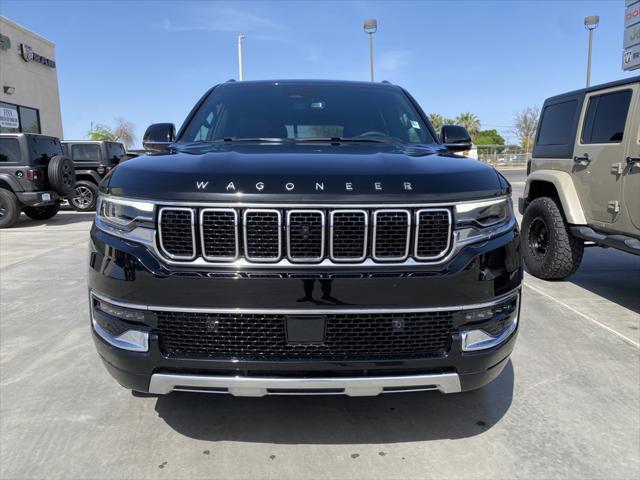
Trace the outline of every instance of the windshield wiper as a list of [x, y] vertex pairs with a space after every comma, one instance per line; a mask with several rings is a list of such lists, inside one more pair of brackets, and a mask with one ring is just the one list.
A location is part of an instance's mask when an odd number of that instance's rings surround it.
[[389, 139], [382, 138], [378, 138], [352, 137], [306, 137], [304, 138], [298, 138], [292, 139], [296, 142], [323, 142], [346, 143], [391, 143], [393, 139], [390, 136]]
[[270, 137], [226, 137], [221, 140], [226, 143], [255, 142], [274, 143], [278, 143], [291, 142], [291, 139], [286, 138]]

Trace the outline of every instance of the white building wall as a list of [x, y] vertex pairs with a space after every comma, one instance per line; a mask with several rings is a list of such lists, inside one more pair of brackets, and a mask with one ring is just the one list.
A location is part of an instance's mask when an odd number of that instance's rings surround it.
[[[0, 48], [0, 101], [32, 108], [39, 109], [41, 133], [63, 138], [63, 134], [57, 74], [57, 69], [33, 60], [29, 62], [25, 61], [21, 53], [20, 44], [30, 45], [35, 53], [55, 61], [55, 47], [53, 43], [19, 25], [5, 17], [0, 16], [0, 34], [9, 38], [10, 46], [7, 50]], [[11, 94], [7, 94], [4, 87], [12, 87], [16, 90]]]

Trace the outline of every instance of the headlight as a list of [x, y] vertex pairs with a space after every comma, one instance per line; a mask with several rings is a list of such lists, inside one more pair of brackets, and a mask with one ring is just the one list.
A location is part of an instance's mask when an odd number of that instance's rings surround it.
[[153, 243], [155, 232], [154, 223], [155, 205], [150, 202], [128, 200], [111, 197], [100, 196], [98, 200], [96, 216], [96, 226], [102, 230], [113, 235], [138, 242], [149, 244]]
[[458, 241], [462, 243], [467, 243], [490, 238], [501, 232], [507, 225], [510, 229], [512, 223], [515, 221], [513, 211], [512, 202], [510, 197], [501, 197], [503, 198], [458, 204], [455, 208], [455, 222], [458, 233]]

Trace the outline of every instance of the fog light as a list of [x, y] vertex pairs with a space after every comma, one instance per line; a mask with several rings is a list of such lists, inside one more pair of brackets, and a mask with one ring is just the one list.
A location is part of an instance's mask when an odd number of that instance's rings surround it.
[[[517, 328], [519, 307], [519, 293], [518, 296], [498, 305], [482, 309], [464, 311], [462, 314], [465, 322], [474, 323], [485, 322], [471, 329], [461, 331], [462, 351], [477, 351], [492, 348], [499, 345], [509, 338]], [[491, 335], [492, 331], [496, 331], [496, 325], [502, 325], [496, 335]], [[495, 321], [487, 321], [495, 318]]]
[[149, 349], [149, 329], [144, 325], [133, 325], [128, 322], [144, 322], [146, 311], [121, 307], [92, 296], [91, 301], [91, 316], [93, 329], [103, 340], [115, 347], [125, 350], [139, 352], [147, 352]]

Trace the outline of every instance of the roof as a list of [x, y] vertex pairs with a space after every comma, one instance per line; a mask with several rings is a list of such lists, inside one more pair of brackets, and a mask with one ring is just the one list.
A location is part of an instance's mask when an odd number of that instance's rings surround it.
[[391, 83], [385, 82], [357, 81], [343, 80], [304, 79], [273, 79], [271, 80], [246, 80], [240, 81], [230, 80], [220, 85], [220, 86], [231, 87], [248, 86], [265, 85], [332, 85], [355, 86], [365, 86], [377, 88], [399, 88]]
[[50, 46], [55, 48], [55, 44], [51, 41], [36, 33], [8, 18], [4, 16], [0, 15], [0, 26], [3, 22], [21, 31], [25, 34], [32, 37], [37, 39]]
[[552, 100], [569, 96], [577, 96], [592, 92], [606, 89], [640, 82], [640, 75], [635, 76], [620, 80], [592, 86], [585, 88], [572, 91], [564, 93], [547, 98], [546, 102]]

